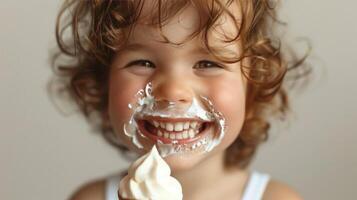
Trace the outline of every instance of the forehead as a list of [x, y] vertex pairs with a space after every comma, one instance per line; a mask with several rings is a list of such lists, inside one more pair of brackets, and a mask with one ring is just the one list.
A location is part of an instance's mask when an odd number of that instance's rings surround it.
[[[153, 17], [158, 17], [154, 14], [157, 9], [158, 0], [144, 0], [142, 6], [143, 6], [137, 22], [128, 36], [128, 45], [135, 43], [151, 45], [159, 44], [162, 45], [170, 45], [179, 48], [183, 47], [194, 48], [203, 52], [205, 48], [203, 42], [202, 37], [196, 37], [188, 42], [183, 43], [192, 33], [200, 29], [201, 24], [206, 18], [199, 12], [198, 8], [190, 3], [185, 4], [175, 15], [167, 19], [163, 25], [161, 30], [156, 26], [151, 23], [153, 21]], [[227, 8], [234, 18], [230, 17], [227, 13], [223, 13], [208, 32], [208, 44], [213, 47], [218, 48], [224, 48], [232, 51], [237, 52], [238, 48], [237, 42], [225, 43], [224, 40], [231, 39], [235, 37], [238, 33], [237, 25], [241, 17], [241, 13], [238, 1], [233, 1]], [[164, 43], [165, 36], [171, 43], [171, 44]], [[202, 2], [206, 4], [211, 1], [202, 1]], [[165, 9], [162, 13], [165, 14]]]

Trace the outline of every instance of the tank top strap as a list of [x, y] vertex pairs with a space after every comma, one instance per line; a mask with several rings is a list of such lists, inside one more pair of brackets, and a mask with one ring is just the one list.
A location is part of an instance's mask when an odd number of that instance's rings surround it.
[[120, 177], [120, 175], [112, 175], [106, 179], [105, 190], [105, 200], [118, 200], [118, 196], [117, 191], [119, 187]]
[[248, 183], [243, 194], [243, 196], [242, 200], [261, 200], [263, 196], [263, 194], [269, 181], [270, 177], [268, 174], [256, 172], [257, 171], [253, 171], [250, 176]]

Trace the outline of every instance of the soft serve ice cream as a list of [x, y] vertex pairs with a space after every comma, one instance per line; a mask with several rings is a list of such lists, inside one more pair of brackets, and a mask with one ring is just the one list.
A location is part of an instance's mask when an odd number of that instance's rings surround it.
[[163, 159], [162, 159], [154, 145], [149, 153], [141, 157], [132, 164], [129, 168], [128, 175], [121, 180], [119, 187], [119, 196], [124, 199], [147, 200], [182, 200], [183, 196], [182, 193], [182, 189], [180, 184], [175, 178], [170, 176], [171, 171], [170, 168]]

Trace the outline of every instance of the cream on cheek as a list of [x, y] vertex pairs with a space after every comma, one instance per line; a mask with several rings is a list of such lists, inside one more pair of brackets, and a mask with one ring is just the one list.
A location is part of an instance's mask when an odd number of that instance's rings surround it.
[[112, 125], [115, 131], [118, 136], [122, 136], [124, 134], [122, 128], [123, 124], [128, 121], [131, 115], [131, 111], [128, 107], [128, 103], [135, 101], [135, 95], [141, 88], [145, 86], [145, 82], [134, 78], [127, 75], [122, 71], [115, 71], [113, 70], [110, 75], [109, 88], [109, 103], [108, 107], [109, 117]]

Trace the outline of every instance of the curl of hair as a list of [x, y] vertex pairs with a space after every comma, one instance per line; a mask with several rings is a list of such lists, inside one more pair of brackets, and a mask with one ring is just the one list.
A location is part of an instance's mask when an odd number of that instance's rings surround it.
[[[236, 166], [244, 168], [249, 164], [260, 144], [268, 139], [268, 132], [271, 125], [268, 119], [278, 116], [283, 119], [290, 108], [287, 92], [282, 86], [286, 73], [300, 74], [291, 81], [296, 81], [310, 73], [310, 69], [303, 63], [306, 57], [298, 59], [292, 51], [282, 53], [280, 41], [274, 37], [274, 26], [281, 23], [276, 18], [276, 2], [266, 0], [240, 1], [242, 18], [237, 25], [239, 31], [237, 35], [225, 42], [231, 42], [241, 39], [243, 46], [243, 52], [239, 57], [229, 58], [219, 54], [218, 50], [208, 44], [209, 33], [222, 14], [226, 14], [235, 21], [234, 15], [227, 8], [234, 0], [203, 0], [156, 0], [153, 7], [157, 9], [152, 11], [151, 24], [161, 29], [169, 19], [177, 14], [189, 4], [196, 8], [202, 18], [199, 27], [185, 41], [200, 36], [208, 50], [219, 59], [228, 63], [234, 63], [245, 59], [249, 61], [247, 66], [241, 66], [242, 73], [248, 81], [246, 102], [246, 114], [244, 123], [240, 134], [227, 150], [225, 161], [227, 167]], [[58, 73], [70, 94], [88, 121], [92, 113], [100, 116], [99, 130], [109, 142], [122, 150], [127, 149], [113, 140], [113, 130], [109, 122], [107, 113], [108, 101], [108, 76], [111, 62], [115, 52], [124, 46], [128, 38], [127, 30], [131, 31], [138, 20], [143, 6], [142, 0], [127, 0], [123, 1], [111, 0], [90, 0], [84, 1], [66, 0], [59, 13], [56, 25], [56, 39], [60, 51], [58, 55], [62, 54], [68, 56], [73, 60], [72, 64], [53, 65]], [[163, 33], [162, 35], [166, 42], [170, 42]], [[54, 61], [59, 57], [53, 56]]]

